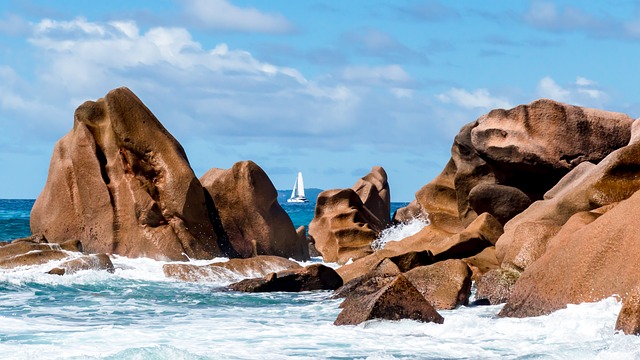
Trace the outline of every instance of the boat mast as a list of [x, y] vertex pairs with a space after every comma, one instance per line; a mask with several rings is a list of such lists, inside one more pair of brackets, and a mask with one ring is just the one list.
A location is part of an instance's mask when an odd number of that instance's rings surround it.
[[301, 172], [298, 172], [298, 176], [296, 181], [298, 186], [297, 191], [297, 196], [303, 198], [305, 197], [304, 186], [302, 174]]
[[290, 198], [291, 199], [292, 199], [296, 197], [296, 192], [298, 184], [298, 178], [296, 178], [296, 182], [295, 180], [293, 188]]

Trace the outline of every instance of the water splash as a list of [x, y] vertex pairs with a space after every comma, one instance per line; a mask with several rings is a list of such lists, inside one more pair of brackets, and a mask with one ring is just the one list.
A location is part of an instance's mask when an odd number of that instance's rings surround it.
[[431, 223], [426, 215], [425, 217], [417, 217], [405, 222], [395, 225], [383, 230], [378, 237], [378, 238], [373, 241], [371, 245], [372, 250], [376, 251], [383, 249], [386, 244], [390, 241], [399, 241], [415, 234]]

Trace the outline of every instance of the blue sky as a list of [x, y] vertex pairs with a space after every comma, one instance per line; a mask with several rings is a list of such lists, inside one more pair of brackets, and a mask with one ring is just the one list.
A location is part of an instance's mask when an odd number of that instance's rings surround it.
[[74, 109], [83, 102], [101, 97], [114, 87], [126, 86], [134, 91], [184, 147], [198, 177], [212, 167], [229, 168], [235, 161], [252, 159], [267, 172], [278, 189], [292, 188], [297, 170], [304, 173], [306, 187], [331, 188], [350, 187], [373, 166], [380, 165], [387, 169], [393, 201], [410, 201], [416, 191], [439, 173], [449, 159], [451, 142], [461, 126], [494, 108], [507, 108], [543, 97], [574, 104], [623, 112], [637, 119], [640, 114], [638, 63], [640, 56], [640, 5], [635, 1], [390, 1], [362, 0], [340, 1], [292, 1], [178, 0], [130, 1], [118, 0], [101, 2], [16, 0], [0, 2], [0, 198], [36, 198], [44, 185], [54, 143], [72, 128]]

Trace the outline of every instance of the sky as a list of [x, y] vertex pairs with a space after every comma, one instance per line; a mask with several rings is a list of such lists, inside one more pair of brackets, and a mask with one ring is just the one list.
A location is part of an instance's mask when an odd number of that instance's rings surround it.
[[185, 149], [197, 177], [214, 167], [228, 168], [238, 161], [251, 159], [263, 168], [278, 189], [291, 189], [298, 171], [304, 174], [305, 186], [325, 189], [350, 187], [374, 166], [383, 166], [388, 174], [392, 201], [411, 201], [416, 191], [436, 176], [448, 162], [452, 140], [462, 126], [495, 108], [509, 108], [543, 98], [640, 116], [638, 61], [640, 54], [640, 3], [636, 1], [469, 1], [283, 0], [257, 1], [224, 0], [82, 1], [0, 0], [0, 198], [36, 198], [44, 186], [54, 143], [73, 128], [73, 111], [86, 100], [96, 100], [115, 87], [127, 86], [142, 100]]

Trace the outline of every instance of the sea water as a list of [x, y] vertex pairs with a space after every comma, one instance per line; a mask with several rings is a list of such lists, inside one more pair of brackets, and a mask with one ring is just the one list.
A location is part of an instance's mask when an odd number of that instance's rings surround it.
[[[206, 283], [188, 283], [167, 279], [162, 272], [163, 262], [146, 259], [131, 259], [116, 256], [113, 260], [116, 270], [113, 274], [102, 271], [83, 271], [67, 276], [47, 275], [46, 271], [58, 263], [0, 271], [0, 359], [7, 359], [633, 359], [640, 358], [640, 338], [616, 333], [613, 328], [621, 305], [614, 297], [595, 303], [572, 305], [551, 315], [525, 319], [497, 318], [501, 306], [467, 307], [440, 312], [445, 319], [444, 324], [426, 324], [413, 321], [371, 321], [355, 326], [334, 326], [333, 322], [339, 313], [340, 300], [332, 299], [330, 292], [244, 294], [227, 291], [224, 286], [241, 278], [237, 274]], [[0, 234], [3, 239], [28, 236], [28, 214], [33, 201], [0, 200]], [[313, 206], [309, 204], [300, 207], [282, 206], [300, 219], [312, 219]]]

